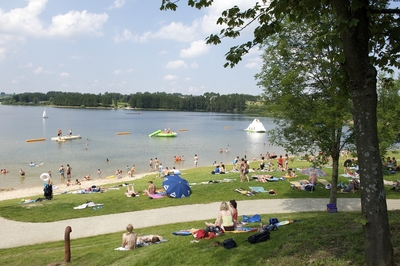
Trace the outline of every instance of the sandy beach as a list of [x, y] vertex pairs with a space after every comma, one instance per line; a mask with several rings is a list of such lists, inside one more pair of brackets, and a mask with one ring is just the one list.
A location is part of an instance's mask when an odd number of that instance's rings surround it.
[[[136, 174], [132, 177], [128, 176], [123, 177], [119, 179], [113, 178], [105, 178], [99, 179], [95, 178], [92, 180], [84, 181], [80, 181], [82, 185], [72, 185], [68, 186], [64, 184], [56, 185], [56, 188], [53, 188], [54, 195], [60, 194], [66, 191], [70, 191], [70, 192], [82, 189], [89, 187], [93, 185], [99, 186], [103, 186], [109, 184], [123, 182], [130, 183], [134, 180], [140, 179], [148, 175], [154, 174], [155, 172], [151, 173]], [[8, 189], [4, 189], [0, 191], [0, 201], [11, 199], [28, 199], [32, 197], [36, 197], [39, 196], [43, 197], [43, 186], [36, 186], [31, 188], [17, 189], [10, 188]]]

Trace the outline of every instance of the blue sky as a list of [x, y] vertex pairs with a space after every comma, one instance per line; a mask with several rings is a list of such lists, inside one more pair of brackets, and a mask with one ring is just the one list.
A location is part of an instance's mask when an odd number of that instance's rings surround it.
[[240, 43], [248, 34], [236, 40], [225, 40], [222, 45], [214, 46], [205, 44], [204, 40], [210, 33], [218, 33], [220, 28], [214, 23], [222, 11], [236, 4], [242, 7], [250, 7], [254, 0], [219, 1], [211, 8], [200, 10], [188, 7], [186, 0], [182, 0], [177, 11], [159, 11], [162, 0], [0, 0], [0, 80], [1, 86], [0, 91], [9, 93], [59, 91], [89, 93], [119, 92], [125, 94], [140, 92], [177, 92], [185, 94], [201, 95], [207, 92], [216, 92], [221, 94], [242, 93], [257, 95], [262, 93], [253, 76], [259, 72], [261, 61], [258, 49], [245, 56], [242, 62], [236, 68], [222, 68], [225, 61], [224, 55], [232, 45]]
[[236, 4], [241, 8], [248, 8], [254, 4], [255, 0], [229, 0], [215, 1], [212, 7], [202, 10], [187, 7], [187, 0], [181, 0], [177, 11], [159, 11], [162, 0], [0, 0], [0, 91], [8, 93], [59, 91], [70, 92], [93, 93], [116, 92], [127, 94], [142, 92], [162, 92], [201, 95], [207, 92], [216, 92], [221, 94], [240, 93], [259, 95], [263, 90], [256, 85], [254, 77], [260, 70], [261, 62], [261, 51], [254, 49], [234, 68], [222, 68], [225, 61], [224, 55], [231, 46], [239, 44], [251, 37], [251, 28], [242, 33], [242, 37], [232, 40], [225, 39], [219, 46], [206, 45], [204, 40], [210, 33], [218, 33], [220, 29], [215, 23], [222, 11]]

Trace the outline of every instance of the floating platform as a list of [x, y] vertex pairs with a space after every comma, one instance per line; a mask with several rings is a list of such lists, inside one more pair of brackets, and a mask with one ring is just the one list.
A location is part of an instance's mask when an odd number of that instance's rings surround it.
[[117, 132], [116, 135], [128, 135], [131, 133], [129, 132]]
[[52, 141], [57, 141], [57, 142], [61, 141], [72, 140], [76, 139], [80, 139], [83, 138], [79, 135], [71, 135], [73, 136], [69, 136], [55, 137], [51, 138]]
[[149, 137], [155, 137], [153, 136], [160, 137], [176, 137], [177, 135], [177, 133], [175, 132], [163, 132], [162, 130], [158, 130], [154, 132], [150, 134], [149, 133]]
[[29, 139], [25, 141], [27, 142], [33, 142], [44, 141], [47, 139], [43, 138], [37, 138], [33, 139]]

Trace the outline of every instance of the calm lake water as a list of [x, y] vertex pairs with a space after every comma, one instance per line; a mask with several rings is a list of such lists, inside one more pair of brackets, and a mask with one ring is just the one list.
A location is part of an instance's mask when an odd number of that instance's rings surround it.
[[[246, 152], [248, 158], [259, 158], [261, 153], [272, 152], [283, 154], [283, 148], [269, 146], [266, 133], [250, 133], [243, 131], [252, 121], [254, 117], [239, 115], [211, 113], [143, 111], [139, 114], [130, 110], [101, 110], [57, 108], [47, 107], [46, 111], [49, 118], [42, 120], [43, 107], [11, 106], [0, 106], [0, 122], [2, 126], [0, 137], [1, 148], [0, 167], [8, 169], [9, 173], [0, 175], [0, 188], [21, 188], [41, 185], [40, 174], [48, 171], [52, 171], [55, 184], [61, 183], [58, 172], [60, 165], [70, 164], [72, 168], [72, 177], [81, 179], [88, 174], [95, 178], [98, 167], [102, 170], [102, 177], [114, 174], [116, 169], [121, 169], [125, 173], [126, 166], [136, 165], [136, 173], [142, 173], [149, 172], [149, 159], [157, 157], [164, 167], [175, 167], [180, 169], [193, 167], [193, 158], [196, 153], [199, 158], [199, 166], [210, 165], [215, 161], [231, 164], [235, 156], [243, 157]], [[57, 129], [62, 129], [64, 136], [71, 128], [74, 135], [81, 135], [82, 139], [59, 142], [51, 141], [51, 137], [57, 137]], [[147, 136], [152, 132], [169, 127], [173, 131], [179, 132], [177, 138], [160, 138]], [[276, 126], [270, 118], [259, 118], [267, 130]], [[185, 162], [174, 163], [174, 156], [185, 156]], [[46, 138], [46, 141], [26, 143], [26, 139]], [[116, 136], [116, 132], [130, 132], [130, 135]], [[18, 173], [21, 168], [26, 172], [26, 176], [22, 178]], [[29, 167], [30, 162], [36, 163], [36, 167]], [[224, 153], [219, 152], [222, 147]], [[179, 131], [180, 128], [188, 131]], [[229, 153], [225, 152], [228, 147]]]

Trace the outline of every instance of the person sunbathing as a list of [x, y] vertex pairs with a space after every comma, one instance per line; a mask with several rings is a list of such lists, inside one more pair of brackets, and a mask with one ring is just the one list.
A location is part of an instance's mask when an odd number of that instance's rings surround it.
[[161, 241], [162, 239], [163, 241], [163, 237], [158, 235], [145, 235], [147, 236], [142, 236], [137, 238], [137, 243], [143, 244], [148, 243], [156, 243]]
[[136, 193], [134, 189], [134, 188], [133, 184], [131, 190], [129, 186], [129, 184], [125, 193], [126, 196], [129, 197], [134, 197], [138, 195], [140, 193]]
[[257, 177], [258, 181], [263, 182], [268, 182], [268, 179], [270, 179], [274, 177], [271, 175], [261, 175], [263, 176], [259, 176]]
[[352, 179], [348, 185], [347, 185], [345, 189], [341, 189], [341, 192], [353, 192], [353, 193], [357, 190], [359, 190], [359, 184], [357, 180], [356, 179]]

